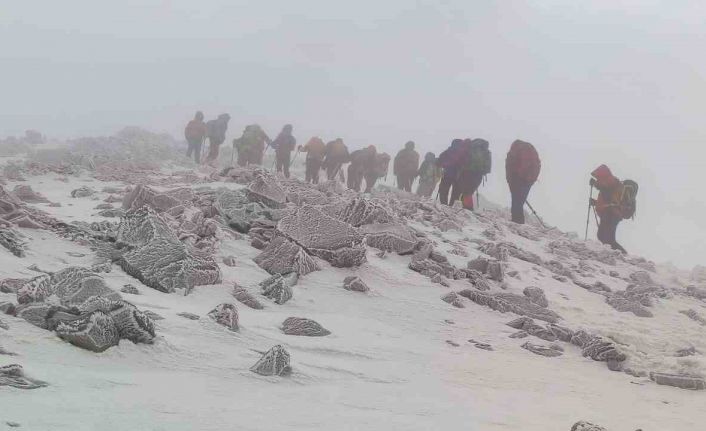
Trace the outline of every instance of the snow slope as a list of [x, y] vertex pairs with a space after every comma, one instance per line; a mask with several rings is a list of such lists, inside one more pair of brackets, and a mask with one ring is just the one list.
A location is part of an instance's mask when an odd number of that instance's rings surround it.
[[[457, 309], [439, 299], [444, 293], [469, 288], [467, 280], [452, 280], [448, 289], [407, 268], [410, 256], [376, 256], [377, 249], [368, 250], [368, 262], [359, 268], [338, 269], [321, 262], [323, 270], [304, 276], [294, 288], [294, 299], [281, 306], [264, 299], [265, 310], [252, 310], [234, 300], [231, 293], [234, 281], [257, 293], [257, 283], [269, 276], [251, 260], [259, 253], [245, 240], [223, 239], [217, 261], [230, 254], [238, 259], [236, 268], [221, 264], [223, 284], [197, 287], [188, 297], [149, 289], [114, 265], [105, 280], [116, 290], [129, 283], [139, 288], [141, 295], [122, 295], [127, 301], [165, 317], [156, 322], [158, 337], [154, 345], [136, 345], [126, 341], [100, 354], [82, 350], [18, 318], [0, 316], [11, 328], [0, 332], [0, 345], [18, 356], [0, 355], [0, 366], [19, 362], [30, 376], [49, 382], [49, 387], [28, 391], [0, 386], [0, 429], [8, 422], [18, 423], [26, 430], [323, 430], [569, 430], [573, 423], [584, 418], [613, 430], [698, 430], [706, 422], [706, 391], [694, 392], [653, 384], [650, 380], [608, 370], [604, 364], [581, 356], [580, 349], [564, 343], [566, 354], [557, 358], [539, 357], [519, 347], [527, 340], [508, 338], [515, 330], [504, 324], [518, 316], [493, 311], [464, 299], [465, 308]], [[508, 266], [519, 274], [506, 280], [506, 291], [520, 293], [528, 285], [543, 287], [552, 309], [563, 317], [563, 325], [609, 336], [630, 353], [630, 365], [647, 370], [704, 374], [703, 354], [684, 358], [673, 357], [676, 350], [691, 346], [706, 353], [705, 329], [677, 312], [690, 307], [706, 314], [706, 304], [680, 294], [654, 304], [652, 319], [618, 312], [606, 304], [603, 297], [566, 282], [556, 281], [549, 270], [511, 258]], [[457, 267], [465, 267], [467, 261], [481, 255], [474, 241], [487, 240], [484, 232], [492, 227], [506, 240], [547, 260], [558, 258], [547, 250], [547, 243], [563, 235], [530, 227], [538, 242], [516, 234], [496, 211], [488, 210], [476, 216], [467, 213], [463, 232], [440, 232], [427, 224], [413, 224], [435, 241], [440, 252], [462, 247], [469, 257], [446, 254]], [[46, 231], [21, 229], [28, 239], [28, 256], [19, 259], [0, 247], [0, 278], [28, 278], [37, 274], [27, 268], [34, 264], [45, 270], [95, 263], [91, 250]], [[49, 174], [20, 183], [8, 182], [5, 188], [11, 191], [15, 184], [28, 184], [62, 207], [35, 206], [67, 222], [99, 220], [93, 207], [108, 195], [99, 192], [100, 200], [69, 197], [71, 190], [86, 184], [99, 190], [108, 185], [84, 175], [64, 182]], [[292, 356], [293, 375], [285, 378], [260, 377], [248, 369], [274, 344], [283, 344]], [[286, 336], [279, 329], [281, 323], [289, 316], [312, 318], [333, 333], [320, 338]], [[208, 312], [224, 301], [237, 304], [240, 314], [240, 332], [230, 332], [207, 317]], [[614, 268], [591, 260], [598, 279], [614, 289], [625, 289], [626, 282], [607, 273], [616, 270], [624, 278], [641, 268], [622, 261]], [[342, 283], [347, 275], [359, 275], [373, 290], [366, 294], [343, 290]], [[663, 270], [655, 278], [681, 293], [685, 274]], [[477, 349], [470, 340], [491, 344], [494, 351]], [[184, 311], [202, 317], [196, 322], [176, 315]], [[0, 301], [15, 301], [15, 295], [0, 293]]]

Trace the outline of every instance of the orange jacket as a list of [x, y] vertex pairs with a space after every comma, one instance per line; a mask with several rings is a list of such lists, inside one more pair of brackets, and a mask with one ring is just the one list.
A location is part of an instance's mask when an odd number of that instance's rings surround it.
[[621, 217], [620, 209], [617, 203], [622, 188], [622, 184], [620, 180], [612, 174], [611, 170], [605, 165], [601, 165], [591, 173], [595, 181], [596, 188], [600, 191], [595, 204], [596, 211], [599, 217], [603, 218], [607, 215], [612, 215], [616, 217]]

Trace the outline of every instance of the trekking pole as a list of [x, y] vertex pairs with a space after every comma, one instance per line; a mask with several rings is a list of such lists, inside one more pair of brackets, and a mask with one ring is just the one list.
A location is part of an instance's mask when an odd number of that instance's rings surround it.
[[591, 208], [592, 207], [591, 202], [593, 194], [593, 186], [591, 183], [590, 192], [588, 205], [587, 216], [586, 226], [585, 235], [585, 240], [589, 239], [588, 238], [588, 231], [590, 222], [590, 218]]
[[298, 155], [300, 152], [300, 151], [298, 148], [297, 150], [294, 157], [291, 161], [289, 165], [289, 167], [291, 167], [296, 159]]
[[477, 189], [476, 194], [476, 204], [478, 211], [480, 208], [480, 201], [479, 196], [479, 192]]
[[544, 224], [542, 220], [536, 212], [532, 206], [529, 201], [525, 201], [526, 204], [537, 219], [542, 227], [546, 229], [546, 225]]
[[232, 146], [231, 158], [230, 165], [232, 168], [234, 165], [234, 156], [236, 151], [236, 147], [234, 143]]

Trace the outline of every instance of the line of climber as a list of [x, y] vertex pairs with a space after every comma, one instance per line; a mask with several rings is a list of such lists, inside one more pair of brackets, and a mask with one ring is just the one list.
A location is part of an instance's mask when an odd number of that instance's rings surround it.
[[[328, 181], [339, 177], [352, 190], [360, 192], [364, 179], [366, 193], [371, 192], [378, 180], [387, 177], [391, 158], [386, 152], [379, 153], [374, 145], [350, 152], [340, 137], [327, 143], [318, 137], [313, 137], [304, 145], [297, 146], [292, 126], [287, 123], [273, 141], [258, 125], [247, 125], [241, 136], [233, 140], [233, 156], [237, 152], [238, 166], [262, 165], [264, 154], [270, 146], [275, 150], [275, 169], [289, 179], [293, 153], [306, 153], [305, 166], [305, 182], [318, 184], [321, 170], [325, 171]], [[453, 206], [458, 200], [464, 209], [473, 210], [478, 203], [478, 190], [492, 170], [492, 155], [488, 141], [478, 139], [454, 139], [449, 147], [438, 156], [431, 152], [426, 153], [422, 164], [414, 142], [408, 141], [393, 159], [393, 172], [399, 189], [411, 193], [414, 182], [418, 179], [417, 195], [430, 198], [438, 187], [436, 198], [443, 204]], [[625, 250], [616, 240], [616, 229], [621, 220], [635, 218], [638, 184], [631, 180], [622, 181], [615, 177], [607, 166], [602, 165], [591, 173], [586, 235], [592, 211], [598, 226], [598, 240], [626, 254]], [[542, 221], [527, 201], [531, 189], [539, 178], [542, 164], [536, 148], [528, 142], [517, 140], [512, 143], [505, 160], [506, 178], [511, 194], [511, 218], [514, 223], [525, 224], [524, 206], [528, 206], [543, 226]], [[195, 163], [200, 164], [206, 139], [210, 142], [205, 163], [216, 167], [220, 146], [224, 143], [230, 115], [222, 114], [213, 120], [204, 123], [204, 115], [199, 111], [186, 127], [185, 136], [188, 143], [187, 158], [193, 155]], [[598, 196], [594, 199], [594, 188], [598, 190]], [[345, 174], [343, 167], [348, 164]]]

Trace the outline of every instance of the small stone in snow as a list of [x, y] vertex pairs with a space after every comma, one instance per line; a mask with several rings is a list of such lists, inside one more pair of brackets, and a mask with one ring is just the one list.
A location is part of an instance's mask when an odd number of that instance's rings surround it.
[[179, 316], [191, 320], [199, 320], [200, 318], [201, 317], [197, 315], [192, 313], [185, 312], [181, 312], [176, 314]]

